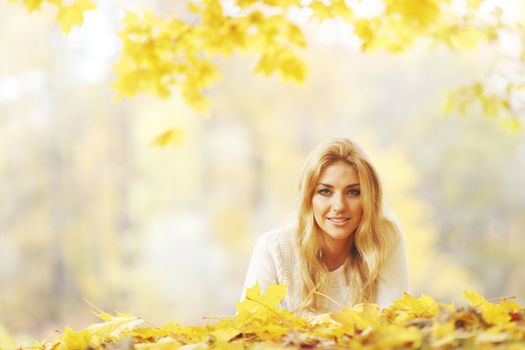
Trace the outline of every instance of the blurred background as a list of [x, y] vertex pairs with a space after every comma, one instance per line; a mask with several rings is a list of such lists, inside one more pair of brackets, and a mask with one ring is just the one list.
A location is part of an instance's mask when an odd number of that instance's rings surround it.
[[[222, 63], [224, 79], [206, 92], [212, 103], [210, 118], [195, 113], [177, 95], [165, 100], [144, 95], [118, 101], [109, 85], [116, 78], [110, 69], [118, 57], [120, 42], [117, 35], [124, 10], [121, 0], [98, 1], [98, 9], [87, 13], [84, 25], [67, 36], [60, 32], [51, 9], [29, 15], [22, 5], [0, 1], [0, 332], [9, 331], [20, 344], [50, 338], [65, 327], [82, 328], [96, 321], [83, 297], [103, 310], [132, 313], [158, 325], [170, 320], [187, 324], [201, 324], [204, 317], [234, 313], [255, 238], [293, 216], [299, 175], [306, 156], [319, 142], [334, 136], [350, 137], [366, 149], [385, 183], [386, 201], [404, 225], [408, 252], [413, 296], [424, 292], [444, 302], [460, 302], [463, 289], [474, 289], [488, 298], [515, 296], [524, 303], [525, 191], [525, 132], [511, 132], [475, 109], [461, 117], [443, 113], [445, 91], [481, 78], [490, 67], [495, 55], [489, 46], [468, 52], [412, 49], [403, 54], [361, 53], [342, 25], [331, 23], [306, 28], [310, 46], [301, 53], [308, 66], [308, 78], [303, 85], [288, 84], [276, 77], [253, 76], [254, 57], [238, 55]], [[186, 133], [180, 147], [152, 147], [152, 139], [172, 127]], [[169, 1], [126, 1], [126, 9], [176, 10], [180, 3]], [[525, 15], [518, 0], [510, 10]]]

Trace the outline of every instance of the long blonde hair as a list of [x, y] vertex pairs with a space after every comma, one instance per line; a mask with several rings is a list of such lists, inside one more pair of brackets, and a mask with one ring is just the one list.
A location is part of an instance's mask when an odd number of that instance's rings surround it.
[[304, 166], [299, 188], [298, 221], [295, 239], [299, 249], [300, 265], [302, 284], [301, 294], [302, 298], [301, 308], [312, 311], [326, 311], [321, 308], [323, 296], [314, 292], [323, 292], [327, 289], [328, 270], [322, 260], [320, 229], [314, 219], [312, 201], [315, 189], [324, 169], [337, 162], [342, 161], [354, 167], [359, 177], [361, 192], [361, 202], [363, 213], [360, 224], [351, 237], [351, 243], [349, 249], [345, 273], [352, 292], [352, 303], [374, 302], [376, 297], [379, 272], [385, 261], [390, 248], [399, 236], [399, 230], [396, 224], [384, 215], [382, 200], [382, 187], [376, 171], [360, 148], [350, 140], [343, 138], [336, 138], [319, 145], [309, 156]]

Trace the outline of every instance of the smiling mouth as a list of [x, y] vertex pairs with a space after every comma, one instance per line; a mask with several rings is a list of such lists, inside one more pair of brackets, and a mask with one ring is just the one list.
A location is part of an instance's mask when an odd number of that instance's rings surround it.
[[350, 218], [327, 218], [330, 222], [337, 225], [341, 225], [344, 224], [350, 220]]

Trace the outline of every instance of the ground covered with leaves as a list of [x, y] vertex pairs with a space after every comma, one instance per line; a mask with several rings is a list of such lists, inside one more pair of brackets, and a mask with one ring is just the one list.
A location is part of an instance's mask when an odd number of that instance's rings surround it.
[[237, 314], [211, 325], [195, 326], [184, 326], [174, 323], [168, 323], [161, 327], [156, 327], [139, 318], [132, 315], [118, 313], [113, 315], [100, 311], [95, 312], [103, 322], [94, 324], [83, 330], [65, 329], [53, 343], [35, 345], [41, 349], [111, 349], [115, 350], [150, 349], [157, 350], [215, 348], [233, 349], [320, 348], [381, 349], [525, 349], [525, 308], [511, 299], [506, 299], [490, 302], [475, 292], [464, 292], [469, 306], [459, 307], [441, 303], [425, 295], [416, 298], [406, 294], [389, 308], [381, 309], [376, 304], [362, 304], [333, 313], [303, 318], [277, 307], [286, 292], [285, 286], [270, 286], [264, 293], [256, 286], [248, 290], [246, 300], [237, 303]]

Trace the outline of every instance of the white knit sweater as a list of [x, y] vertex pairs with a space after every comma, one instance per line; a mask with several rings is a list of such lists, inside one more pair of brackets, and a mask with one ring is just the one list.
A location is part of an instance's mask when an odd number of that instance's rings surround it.
[[[294, 227], [290, 225], [267, 232], [259, 237], [255, 245], [247, 273], [241, 299], [245, 297], [246, 289], [254, 285], [258, 282], [263, 292], [269, 284], [284, 284], [288, 286], [287, 293], [280, 306], [284, 309], [292, 311], [298, 309], [301, 299], [301, 284], [299, 260], [299, 254], [293, 242]], [[397, 245], [392, 249], [384, 266], [380, 272], [380, 279], [375, 302], [384, 308], [390, 305], [394, 299], [402, 298], [402, 291], [409, 292], [409, 284], [408, 271], [404, 240], [401, 235]], [[353, 305], [351, 289], [346, 283], [346, 279], [344, 275], [344, 265], [329, 273], [329, 287], [324, 293], [341, 305]], [[323, 308], [328, 311], [337, 311], [339, 306], [327, 298], [324, 303]]]

